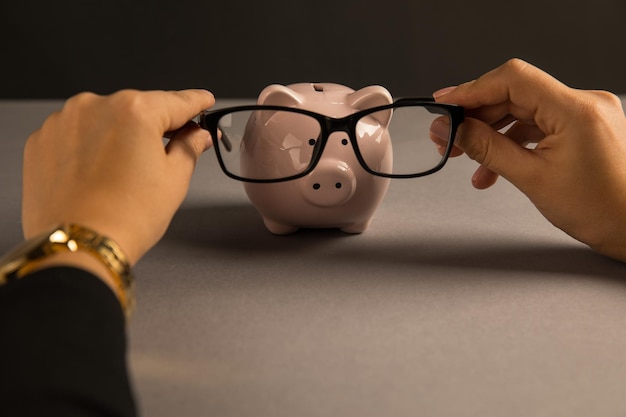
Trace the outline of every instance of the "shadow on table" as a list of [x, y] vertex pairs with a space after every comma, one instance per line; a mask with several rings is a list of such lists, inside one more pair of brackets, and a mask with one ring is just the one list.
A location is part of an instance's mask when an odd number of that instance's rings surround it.
[[494, 240], [472, 236], [416, 236], [414, 240], [391, 235], [381, 240], [375, 247], [369, 243], [364, 246], [358, 235], [347, 234], [335, 229], [305, 229], [287, 237], [273, 235], [264, 226], [260, 216], [252, 205], [222, 205], [205, 207], [182, 207], [174, 218], [163, 243], [225, 252], [233, 256], [261, 256], [292, 257], [295, 252], [303, 258], [316, 249], [334, 247], [323, 255], [334, 258], [332, 262], [388, 264], [395, 268], [405, 265], [427, 265], [433, 267], [503, 271], [521, 271], [601, 277], [626, 283], [626, 265], [595, 253], [572, 239], [571, 245], [556, 241], [552, 243], [518, 238], [512, 235], [510, 239], [499, 238]]

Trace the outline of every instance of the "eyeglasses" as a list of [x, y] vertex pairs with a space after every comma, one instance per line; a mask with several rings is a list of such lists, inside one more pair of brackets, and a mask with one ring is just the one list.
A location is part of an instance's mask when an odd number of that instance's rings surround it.
[[[403, 98], [390, 104], [363, 110], [341, 118], [335, 118], [299, 108], [267, 105], [253, 105], [233, 107], [204, 112], [199, 115], [199, 126], [209, 131], [214, 140], [215, 151], [220, 165], [226, 175], [240, 181], [263, 183], [280, 182], [300, 178], [312, 172], [326, 151], [326, 155], [350, 157], [354, 155], [362, 168], [373, 175], [391, 178], [412, 178], [432, 174], [444, 166], [451, 152], [457, 128], [463, 120], [463, 108], [456, 105], [437, 103], [431, 98]], [[440, 118], [447, 119], [447, 123], [439, 126], [448, 126], [446, 148], [441, 151], [432, 143], [431, 124]]]

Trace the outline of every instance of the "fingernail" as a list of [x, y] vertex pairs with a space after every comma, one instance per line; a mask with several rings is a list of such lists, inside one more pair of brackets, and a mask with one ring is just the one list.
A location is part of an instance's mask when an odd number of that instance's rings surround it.
[[453, 91], [458, 87], [456, 86], [448, 86], [450, 87], [443, 88], [433, 93], [433, 98], [437, 99], [444, 96], [449, 93]]
[[477, 169], [472, 176], [471, 178], [471, 182], [474, 187], [477, 187], [477, 183], [479, 176], [479, 172]]
[[444, 117], [440, 117], [433, 121], [430, 128], [432, 134], [437, 138], [447, 142], [449, 141], [450, 131], [450, 127], [448, 118]]
[[200, 88], [202, 89], [198, 89], [205, 94], [209, 95], [211, 99], [215, 99], [214, 94], [210, 91], [206, 89], [204, 89]]

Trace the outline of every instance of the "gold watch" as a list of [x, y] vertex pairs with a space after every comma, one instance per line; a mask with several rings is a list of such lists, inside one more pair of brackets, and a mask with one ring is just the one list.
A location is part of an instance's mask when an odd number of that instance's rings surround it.
[[19, 279], [28, 274], [38, 261], [55, 254], [68, 251], [73, 252], [81, 250], [86, 251], [96, 257], [107, 267], [115, 281], [115, 292], [127, 317], [129, 317], [134, 305], [133, 288], [134, 282], [128, 260], [116, 242], [88, 228], [74, 224], [61, 224], [48, 231], [29, 240], [15, 248], [0, 259], [0, 285]]

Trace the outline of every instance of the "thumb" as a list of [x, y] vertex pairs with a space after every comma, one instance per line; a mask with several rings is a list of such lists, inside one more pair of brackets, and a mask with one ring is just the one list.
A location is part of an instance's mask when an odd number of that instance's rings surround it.
[[187, 172], [191, 175], [197, 161], [201, 154], [212, 146], [212, 141], [209, 132], [201, 128], [191, 121], [186, 125], [172, 134], [171, 139], [166, 147], [166, 153], [175, 166], [187, 166], [191, 169]]
[[536, 159], [531, 150], [524, 147], [505, 135], [500, 133], [487, 124], [477, 119], [466, 117], [464, 121], [459, 127], [456, 134], [454, 144], [463, 151], [471, 158], [487, 169], [505, 178], [518, 187], [522, 187], [536, 171], [535, 166]]
[[168, 135], [171, 140], [166, 147], [166, 152], [172, 156], [170, 157], [180, 157], [178, 153], [188, 154], [188, 157], [198, 159], [201, 154], [212, 146], [212, 142], [211, 137], [208, 131], [201, 128], [195, 123], [190, 121], [184, 126]]

